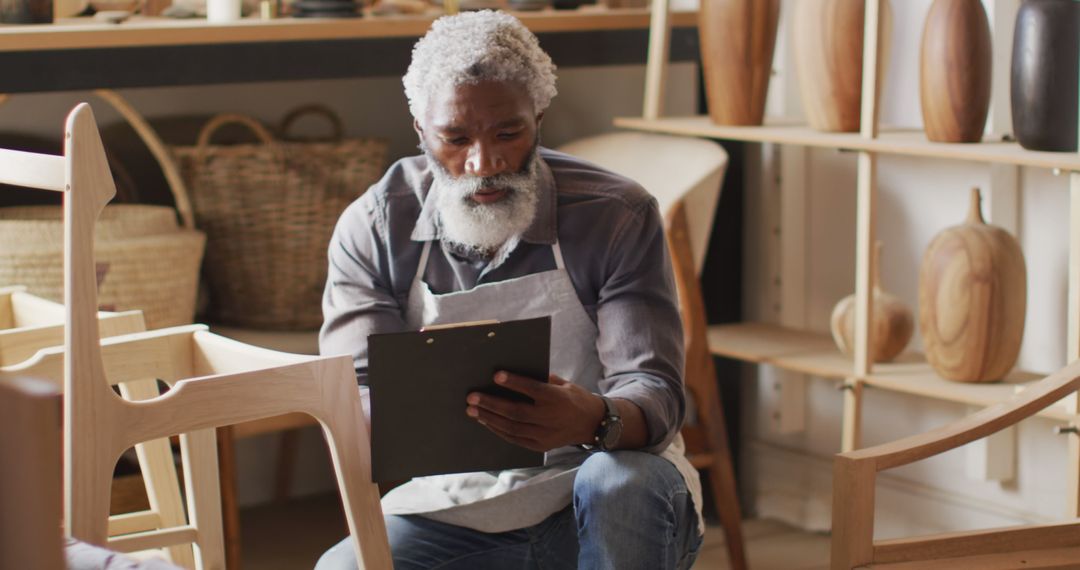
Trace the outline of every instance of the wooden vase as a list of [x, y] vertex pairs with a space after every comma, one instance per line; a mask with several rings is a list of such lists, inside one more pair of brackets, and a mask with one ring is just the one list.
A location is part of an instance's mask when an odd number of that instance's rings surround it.
[[19, 24], [45, 24], [53, 22], [53, 0], [0, 0], [0, 23]]
[[[794, 42], [796, 65], [804, 111], [810, 126], [818, 130], [830, 132], [858, 132], [861, 125], [862, 66], [865, 0], [800, 0], [795, 3]], [[880, 47], [879, 52], [878, 95], [887, 59], [892, 19], [891, 4], [886, 0], [882, 4], [879, 22]]]
[[[914, 328], [913, 314], [909, 307], [898, 298], [882, 289], [880, 285], [880, 276], [881, 242], [876, 242], [872, 266], [874, 270], [872, 283], [871, 340], [870, 354], [872, 362], [889, 362], [901, 353], [910, 341]], [[835, 307], [831, 316], [831, 329], [833, 338], [840, 351], [850, 356], [854, 354], [855, 330], [855, 294], [843, 298]]]
[[764, 116], [766, 97], [772, 69], [772, 64], [780, 10], [780, 0], [702, 0], [698, 20], [703, 71], [710, 118], [713, 123], [720, 125], [761, 125]]
[[985, 10], [980, 0], [934, 0], [926, 20], [922, 37], [920, 63], [920, 94], [923, 120], [927, 137], [930, 141], [950, 143], [971, 143], [981, 141], [990, 105], [992, 66], [991, 32]]
[[1075, 152], [1078, 148], [1078, 95], [1080, 91], [1080, 4], [1074, 0], [1024, 0], [1018, 13], [1015, 28], [1011, 68], [1011, 108], [1014, 134], [1021, 147], [1031, 150], [1065, 152]]
[[1018, 355], [1023, 335], [1026, 306], [1026, 270], [1024, 256], [1016, 239], [1003, 229], [984, 223], [978, 189], [972, 189], [970, 213], [965, 223], [942, 231], [931, 242], [923, 257], [919, 277], [919, 323], [928, 362], [942, 378], [963, 382], [984, 382], [1000, 380], [1013, 368]]

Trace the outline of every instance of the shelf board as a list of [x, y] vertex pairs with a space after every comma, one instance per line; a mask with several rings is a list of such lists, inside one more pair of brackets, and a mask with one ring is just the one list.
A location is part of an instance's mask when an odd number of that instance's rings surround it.
[[713, 124], [706, 115], [687, 117], [667, 117], [653, 120], [636, 117], [615, 118], [615, 126], [629, 129], [661, 133], [718, 139], [785, 144], [855, 151], [870, 151], [876, 153], [1038, 167], [1080, 172], [1080, 153], [1029, 151], [1012, 142], [988, 142], [964, 144], [935, 143], [927, 140], [922, 130], [882, 129], [877, 139], [866, 139], [855, 133], [833, 133], [817, 131], [805, 125], [785, 124], [770, 124], [755, 127], [721, 126]]
[[[708, 331], [708, 344], [713, 354], [750, 362], [773, 365], [790, 371], [835, 379], [842, 379], [853, 376], [853, 360], [837, 349], [829, 334], [805, 331], [760, 323], [739, 323], [711, 326]], [[1031, 383], [1043, 377], [1038, 374], [1014, 370], [1001, 382], [977, 384], [948, 381], [939, 377], [919, 354], [909, 352], [902, 355], [895, 362], [875, 365], [871, 373], [862, 379], [867, 385], [898, 392], [977, 406], [989, 406], [1005, 401]], [[1062, 421], [1070, 421], [1074, 418], [1063, 405], [1054, 405], [1040, 412], [1039, 416]]]
[[[272, 19], [247, 18], [224, 24], [209, 24], [204, 18], [180, 19], [135, 16], [119, 24], [102, 23], [91, 18], [69, 18], [53, 24], [0, 26], [0, 52], [20, 52], [45, 50], [211, 44], [328, 40], [349, 40], [361, 38], [418, 38], [426, 32], [438, 14], [420, 15], [387, 15], [345, 19], [276, 18]], [[602, 6], [576, 10], [550, 10], [514, 13], [533, 33], [636, 29], [648, 29], [650, 13], [646, 8], [609, 9]], [[696, 27], [696, 11], [681, 11], [671, 14], [674, 27]]]

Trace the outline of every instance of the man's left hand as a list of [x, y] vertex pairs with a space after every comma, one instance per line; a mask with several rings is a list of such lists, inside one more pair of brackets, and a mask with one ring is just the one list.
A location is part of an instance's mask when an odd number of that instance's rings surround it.
[[591, 442], [596, 429], [604, 414], [604, 404], [600, 398], [581, 387], [555, 375], [550, 375], [547, 383], [501, 371], [495, 374], [495, 381], [498, 385], [530, 397], [534, 403], [513, 401], [488, 394], [473, 392], [468, 395], [466, 413], [504, 440], [535, 451], [546, 452], [559, 447]]

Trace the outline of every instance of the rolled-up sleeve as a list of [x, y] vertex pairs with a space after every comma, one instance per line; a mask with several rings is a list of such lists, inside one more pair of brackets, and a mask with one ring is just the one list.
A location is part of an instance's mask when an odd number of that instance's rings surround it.
[[670, 444], [680, 429], [685, 415], [685, 398], [683, 386], [684, 351], [683, 336], [675, 286], [661, 219], [655, 200], [649, 200], [630, 212], [613, 234], [608, 245], [606, 279], [600, 290], [597, 306], [598, 350], [605, 373], [598, 387], [605, 396], [630, 400], [643, 411], [649, 436], [645, 451], [660, 452]]
[[389, 282], [391, 261], [385, 239], [385, 209], [378, 204], [379, 194], [370, 190], [347, 208], [337, 223], [328, 248], [328, 276], [322, 301], [323, 321], [319, 337], [320, 353], [324, 355], [350, 355], [353, 359], [359, 384], [366, 384], [368, 355], [367, 338], [370, 333], [399, 331], [404, 329], [403, 312]]

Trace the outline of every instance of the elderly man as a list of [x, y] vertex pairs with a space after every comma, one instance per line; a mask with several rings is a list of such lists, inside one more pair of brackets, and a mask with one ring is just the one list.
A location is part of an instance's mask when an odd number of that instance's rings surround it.
[[[401, 160], [341, 217], [329, 248], [329, 275], [323, 302], [325, 321], [319, 340], [323, 354], [353, 354], [360, 383], [367, 381], [367, 335], [455, 322], [552, 316], [551, 374], [546, 383], [499, 372], [493, 381], [531, 397], [534, 403], [522, 403], [473, 392], [462, 403], [462, 412], [509, 442], [546, 453], [544, 467], [416, 478], [385, 495], [383, 506], [396, 568], [492, 569], [523, 568], [689, 568], [701, 543], [700, 486], [697, 474], [684, 458], [679, 430], [686, 410], [682, 381], [683, 343], [670, 264], [656, 202], [638, 184], [580, 160], [539, 147], [539, 128], [555, 90], [555, 67], [532, 33], [510, 15], [487, 11], [440, 18], [417, 44], [403, 82], [423, 155]], [[317, 569], [355, 568], [352, 549], [343, 542], [323, 555]]]

